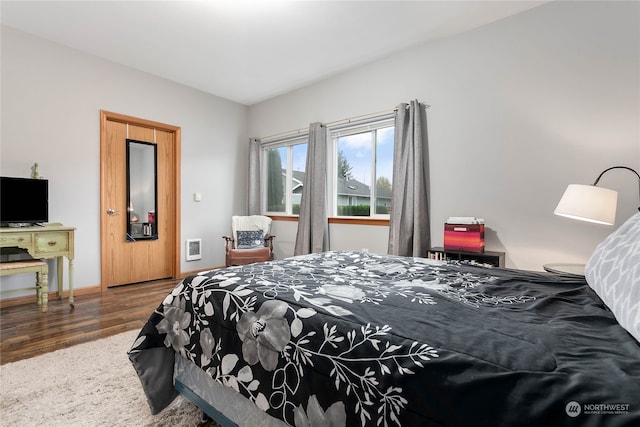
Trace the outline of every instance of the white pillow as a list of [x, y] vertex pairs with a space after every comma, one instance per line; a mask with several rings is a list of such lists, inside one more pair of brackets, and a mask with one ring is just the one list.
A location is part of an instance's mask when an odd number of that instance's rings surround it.
[[640, 213], [637, 213], [599, 244], [586, 265], [585, 276], [588, 283], [591, 287], [611, 310], [622, 327], [629, 331], [640, 343]]

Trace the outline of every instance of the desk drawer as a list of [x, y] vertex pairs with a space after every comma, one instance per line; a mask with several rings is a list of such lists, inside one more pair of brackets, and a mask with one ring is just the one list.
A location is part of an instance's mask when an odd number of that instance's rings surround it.
[[35, 252], [38, 254], [49, 254], [63, 252], [67, 252], [69, 249], [69, 234], [66, 232], [48, 232], [43, 234], [37, 233], [35, 235]]
[[31, 246], [32, 242], [32, 233], [3, 233], [0, 237], [0, 245], [4, 247], [9, 246], [17, 246], [22, 247]]

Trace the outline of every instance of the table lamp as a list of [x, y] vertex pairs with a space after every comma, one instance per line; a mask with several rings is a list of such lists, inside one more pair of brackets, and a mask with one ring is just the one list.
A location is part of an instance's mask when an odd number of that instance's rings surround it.
[[614, 169], [625, 169], [631, 171], [638, 177], [639, 189], [640, 195], [640, 174], [630, 167], [622, 166], [615, 166], [604, 170], [597, 178], [592, 185], [570, 184], [565, 191], [554, 212], [557, 215], [564, 216], [570, 218], [602, 224], [609, 225], [613, 225], [615, 221], [617, 201], [617, 192], [606, 188], [597, 187], [597, 185], [603, 175], [607, 172]]

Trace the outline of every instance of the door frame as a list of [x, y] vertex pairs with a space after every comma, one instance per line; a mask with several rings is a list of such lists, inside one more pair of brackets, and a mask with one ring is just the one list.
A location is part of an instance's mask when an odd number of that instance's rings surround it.
[[177, 279], [181, 274], [180, 266], [181, 212], [181, 183], [180, 179], [181, 175], [180, 167], [181, 163], [181, 128], [176, 126], [103, 110], [100, 110], [100, 230], [101, 252], [101, 288], [103, 292], [108, 289], [105, 283], [107, 265], [104, 255], [107, 251], [105, 238], [107, 231], [106, 211], [109, 207], [106, 202], [105, 187], [107, 172], [104, 162], [107, 149], [107, 122], [112, 121], [130, 124], [136, 126], [153, 128], [173, 133], [174, 137], [173, 158], [174, 162], [173, 167], [174, 175], [171, 180], [173, 189], [175, 193], [174, 205], [175, 215], [175, 223], [170, 226], [174, 232], [172, 236], [173, 242], [173, 249], [172, 278]]

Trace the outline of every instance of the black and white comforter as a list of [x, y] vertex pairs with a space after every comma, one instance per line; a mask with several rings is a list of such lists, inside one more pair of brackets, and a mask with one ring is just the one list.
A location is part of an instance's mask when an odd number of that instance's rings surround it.
[[640, 344], [623, 329], [583, 279], [576, 277], [445, 264], [423, 259], [350, 252], [330, 252], [213, 271], [188, 277], [177, 285], [149, 319], [129, 353], [154, 413], [164, 408], [176, 395], [171, 383], [175, 352], [201, 367], [212, 378], [244, 395], [267, 413], [293, 426], [357, 426], [606, 425], [640, 425]]

